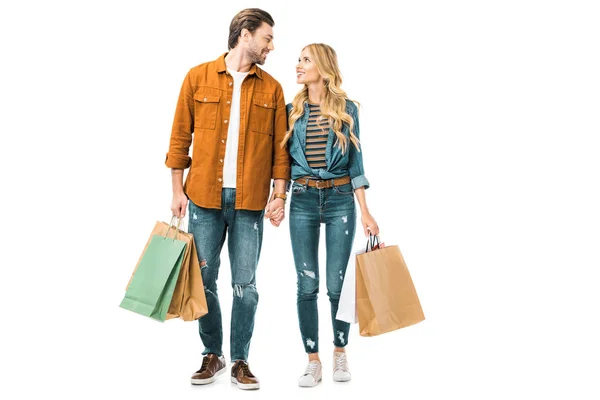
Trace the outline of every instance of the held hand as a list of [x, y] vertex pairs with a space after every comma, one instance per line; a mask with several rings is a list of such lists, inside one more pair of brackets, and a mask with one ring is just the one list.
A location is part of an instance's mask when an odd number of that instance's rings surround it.
[[270, 201], [267, 205], [265, 212], [265, 218], [268, 218], [273, 226], [278, 227], [283, 219], [285, 218], [285, 204], [283, 200], [284, 199], [276, 198]]
[[275, 219], [271, 218], [270, 221], [273, 226], [278, 227], [279, 227], [281, 223], [284, 218], [284, 213], [283, 211], [279, 219]]
[[183, 218], [185, 217], [188, 201], [187, 196], [183, 193], [178, 193], [173, 195], [173, 198], [171, 206], [171, 210], [174, 216], [178, 218]]
[[264, 218], [267, 219], [271, 217], [271, 206], [272, 206], [271, 202], [273, 201], [274, 197], [274, 193], [271, 193], [271, 196], [270, 196], [266, 206], [265, 209], [265, 211]]
[[285, 210], [284, 208], [280, 208], [275, 212], [270, 220], [271, 224], [276, 227], [279, 227], [281, 223], [285, 217]]
[[374, 218], [368, 212], [361, 215], [361, 222], [363, 227], [364, 233], [366, 237], [369, 236], [369, 232], [374, 235], [378, 235], [379, 233], [379, 228]]

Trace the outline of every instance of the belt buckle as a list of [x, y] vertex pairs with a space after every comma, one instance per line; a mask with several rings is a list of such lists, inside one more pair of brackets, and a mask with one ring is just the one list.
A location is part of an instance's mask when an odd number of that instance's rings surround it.
[[[325, 185], [327, 181], [321, 180], [316, 180], [315, 183], [317, 189], [322, 189], [327, 187]], [[325, 186], [321, 186], [322, 183]]]

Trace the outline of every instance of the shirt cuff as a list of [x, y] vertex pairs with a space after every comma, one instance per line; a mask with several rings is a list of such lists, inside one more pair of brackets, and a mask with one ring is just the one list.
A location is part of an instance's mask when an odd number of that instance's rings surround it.
[[165, 163], [168, 168], [177, 169], [184, 169], [188, 168], [191, 164], [191, 158], [186, 155], [179, 155], [167, 153]]
[[291, 168], [287, 166], [283, 167], [284, 166], [279, 166], [277, 167], [273, 167], [272, 170], [272, 179], [283, 179], [289, 181], [290, 179]]
[[365, 189], [368, 189], [370, 185], [365, 175], [361, 175], [352, 179], [352, 181], [351, 181], [353, 189], [357, 189], [364, 186]]

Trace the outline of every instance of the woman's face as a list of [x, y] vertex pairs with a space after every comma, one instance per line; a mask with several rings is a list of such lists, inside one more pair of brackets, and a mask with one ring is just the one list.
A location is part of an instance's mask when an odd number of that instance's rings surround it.
[[298, 63], [296, 67], [297, 79], [297, 83], [306, 85], [324, 80], [320, 74], [316, 64], [314, 62], [310, 53], [308, 49], [304, 49], [301, 53]]

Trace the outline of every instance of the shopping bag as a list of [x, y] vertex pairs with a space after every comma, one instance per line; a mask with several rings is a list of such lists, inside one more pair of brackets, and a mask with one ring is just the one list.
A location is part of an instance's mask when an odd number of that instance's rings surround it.
[[360, 336], [374, 336], [416, 324], [424, 320], [425, 318], [418, 296], [408, 269], [398, 246], [394, 245], [384, 247], [375, 245], [365, 253], [356, 256], [356, 298]]
[[193, 235], [180, 229], [181, 219], [174, 225], [175, 216], [169, 223], [157, 221], [130, 279], [132, 279], [151, 240], [154, 235], [165, 235], [171, 229], [177, 229], [178, 238], [185, 242], [186, 246], [180, 271], [165, 320], [180, 318], [185, 321], [190, 321], [198, 319], [208, 313], [208, 309], [205, 294], [195, 242]]
[[160, 321], [165, 321], [182, 264], [186, 247], [186, 241], [180, 240], [177, 227], [169, 228], [162, 234], [152, 234], [131, 278], [120, 307], [154, 319]]
[[350, 257], [346, 271], [338, 305], [338, 310], [336, 314], [336, 319], [342, 321], [353, 324], [358, 322], [358, 313], [356, 303], [356, 256], [365, 253], [366, 251], [384, 247], [384, 242], [379, 243], [378, 238], [376, 243], [376, 238], [371, 234], [366, 246], [355, 252], [355, 254]]
[[338, 306], [338, 310], [336, 314], [336, 319], [342, 321], [353, 324], [358, 322], [358, 317], [356, 303], [356, 256], [365, 252], [365, 249], [361, 249], [352, 255], [349, 260], [345, 274], [339, 301]]
[[[208, 313], [208, 309], [200, 267], [194, 238], [192, 234], [180, 231], [181, 240], [186, 241], [186, 248], [180, 274], [176, 285], [166, 319], [179, 318], [185, 321], [193, 321], [203, 316]], [[161, 223], [164, 229], [165, 223]]]

